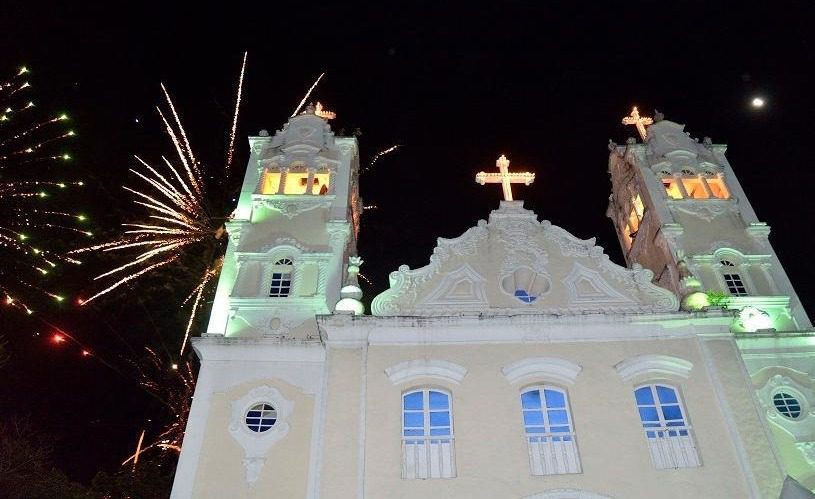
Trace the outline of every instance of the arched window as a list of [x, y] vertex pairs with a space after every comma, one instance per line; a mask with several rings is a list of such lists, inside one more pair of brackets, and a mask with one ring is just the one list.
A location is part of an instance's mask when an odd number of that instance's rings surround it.
[[422, 389], [405, 393], [402, 398], [402, 478], [451, 478], [455, 476], [451, 396], [446, 392], [436, 389]]
[[528, 446], [531, 474], [536, 475], [545, 475], [575, 473], [581, 473], [581, 468], [575, 440], [575, 435], [566, 391], [549, 386], [531, 388], [521, 393], [521, 404], [526, 438]]
[[720, 263], [722, 266], [722, 275], [729, 293], [733, 296], [747, 296], [748, 294], [744, 283], [741, 276], [737, 271], [735, 264], [729, 260], [721, 260]]
[[270, 297], [286, 297], [290, 295], [292, 282], [293, 260], [287, 257], [278, 259], [273, 265], [271, 284], [269, 294]]
[[650, 450], [652, 462], [657, 469], [696, 467], [700, 465], [698, 455], [691, 434], [691, 428], [688, 424], [677, 389], [670, 386], [661, 384], [649, 384], [635, 390], [635, 397], [640, 418]]

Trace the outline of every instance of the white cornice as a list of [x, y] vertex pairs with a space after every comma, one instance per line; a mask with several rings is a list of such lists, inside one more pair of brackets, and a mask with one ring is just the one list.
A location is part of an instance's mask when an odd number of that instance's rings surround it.
[[545, 357], [523, 359], [508, 365], [502, 368], [502, 372], [509, 382], [513, 383], [535, 379], [540, 380], [550, 380], [571, 385], [575, 382], [577, 376], [582, 370], [581, 366], [573, 362], [561, 358]]
[[673, 313], [667, 314], [613, 315], [596, 314], [580, 316], [525, 315], [505, 316], [481, 316], [477, 314], [439, 317], [393, 316], [388, 317], [332, 315], [318, 316], [317, 321], [321, 337], [327, 345], [337, 347], [358, 347], [364, 345], [432, 345], [519, 343], [535, 342], [539, 343], [625, 341], [684, 338], [694, 337], [701, 334], [729, 334], [730, 316], [719, 313], [709, 314]]
[[411, 381], [421, 378], [433, 378], [452, 383], [459, 384], [463, 379], [467, 372], [466, 368], [457, 364], [448, 361], [423, 359], [417, 359], [415, 360], [405, 361], [385, 369], [385, 373], [394, 385]]
[[216, 361], [265, 362], [277, 361], [282, 362], [323, 362], [325, 358], [325, 348], [318, 340], [305, 341], [301, 340], [288, 340], [282, 341], [277, 338], [230, 338], [217, 335], [211, 335], [204, 337], [192, 338], [191, 342], [194, 349], [201, 361]]
[[646, 354], [628, 358], [614, 366], [618, 374], [624, 381], [628, 382], [642, 375], [653, 376], [665, 375], [672, 376], [676, 376], [687, 379], [694, 364], [686, 360], [676, 357], [655, 354], [651, 355]]

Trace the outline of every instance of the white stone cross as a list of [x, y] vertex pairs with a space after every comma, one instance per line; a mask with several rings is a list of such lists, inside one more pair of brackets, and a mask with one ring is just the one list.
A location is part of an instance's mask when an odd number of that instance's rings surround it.
[[647, 134], [646, 130], [645, 125], [649, 125], [653, 124], [653, 119], [649, 117], [640, 117], [637, 107], [635, 106], [632, 111], [630, 115], [623, 118], [622, 120], [622, 124], [627, 125], [635, 125], [643, 141], [645, 141]]
[[488, 183], [501, 183], [503, 189], [504, 199], [511, 202], [513, 199], [511, 188], [511, 183], [522, 183], [527, 186], [534, 182], [535, 174], [528, 172], [520, 172], [516, 173], [508, 171], [510, 162], [503, 153], [495, 163], [499, 170], [499, 173], [486, 173], [482, 171], [477, 174], [475, 180], [481, 185]]

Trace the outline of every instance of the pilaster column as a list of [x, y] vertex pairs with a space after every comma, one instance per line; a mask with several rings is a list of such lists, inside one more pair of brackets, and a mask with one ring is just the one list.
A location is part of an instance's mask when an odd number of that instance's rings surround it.
[[681, 194], [683, 199], [687, 199], [689, 197], [681, 177], [679, 174], [674, 174], [674, 179], [677, 184], [679, 190]]
[[335, 193], [335, 183], [337, 174], [336, 167], [331, 167], [329, 170], [329, 185], [327, 194], [332, 195]]
[[312, 195], [313, 185], [314, 181], [315, 169], [309, 167], [308, 172], [308, 176], [306, 188], [306, 195]]
[[708, 198], [716, 198], [709, 186], [706, 179], [703, 175], [697, 175], [700, 180], [706, 193]]
[[771, 263], [766, 262], [758, 264], [758, 265], [768, 284], [770, 290], [773, 295], [777, 295], [781, 294], [770, 271]]
[[280, 168], [280, 177], [278, 189], [277, 194], [280, 195], [284, 194], [285, 190], [286, 181], [287, 181], [288, 168]]

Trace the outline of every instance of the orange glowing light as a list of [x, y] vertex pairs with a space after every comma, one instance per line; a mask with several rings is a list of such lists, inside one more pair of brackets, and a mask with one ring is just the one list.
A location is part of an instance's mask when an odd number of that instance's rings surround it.
[[66, 341], [65, 337], [61, 334], [55, 333], [52, 337], [52, 341], [57, 344], [61, 344], [65, 342]]
[[502, 154], [495, 163], [499, 170], [499, 173], [486, 173], [482, 171], [476, 175], [475, 180], [478, 184], [483, 185], [487, 183], [498, 183], [502, 184], [504, 199], [511, 202], [513, 199], [511, 188], [511, 183], [522, 183], [527, 186], [534, 182], [535, 174], [528, 172], [509, 172], [508, 168], [511, 161], [506, 156]]
[[645, 141], [647, 137], [647, 132], [645, 126], [653, 124], [653, 119], [649, 117], [641, 117], [636, 106], [632, 110], [631, 114], [627, 116], [622, 119], [622, 124], [627, 125], [634, 125], [639, 133], [643, 141]]
[[91, 354], [88, 350], [84, 350], [83, 348], [82, 352], [82, 356], [90, 356]]
[[319, 100], [316, 104], [314, 114], [326, 120], [336, 119], [336, 113], [331, 111], [325, 110]]

